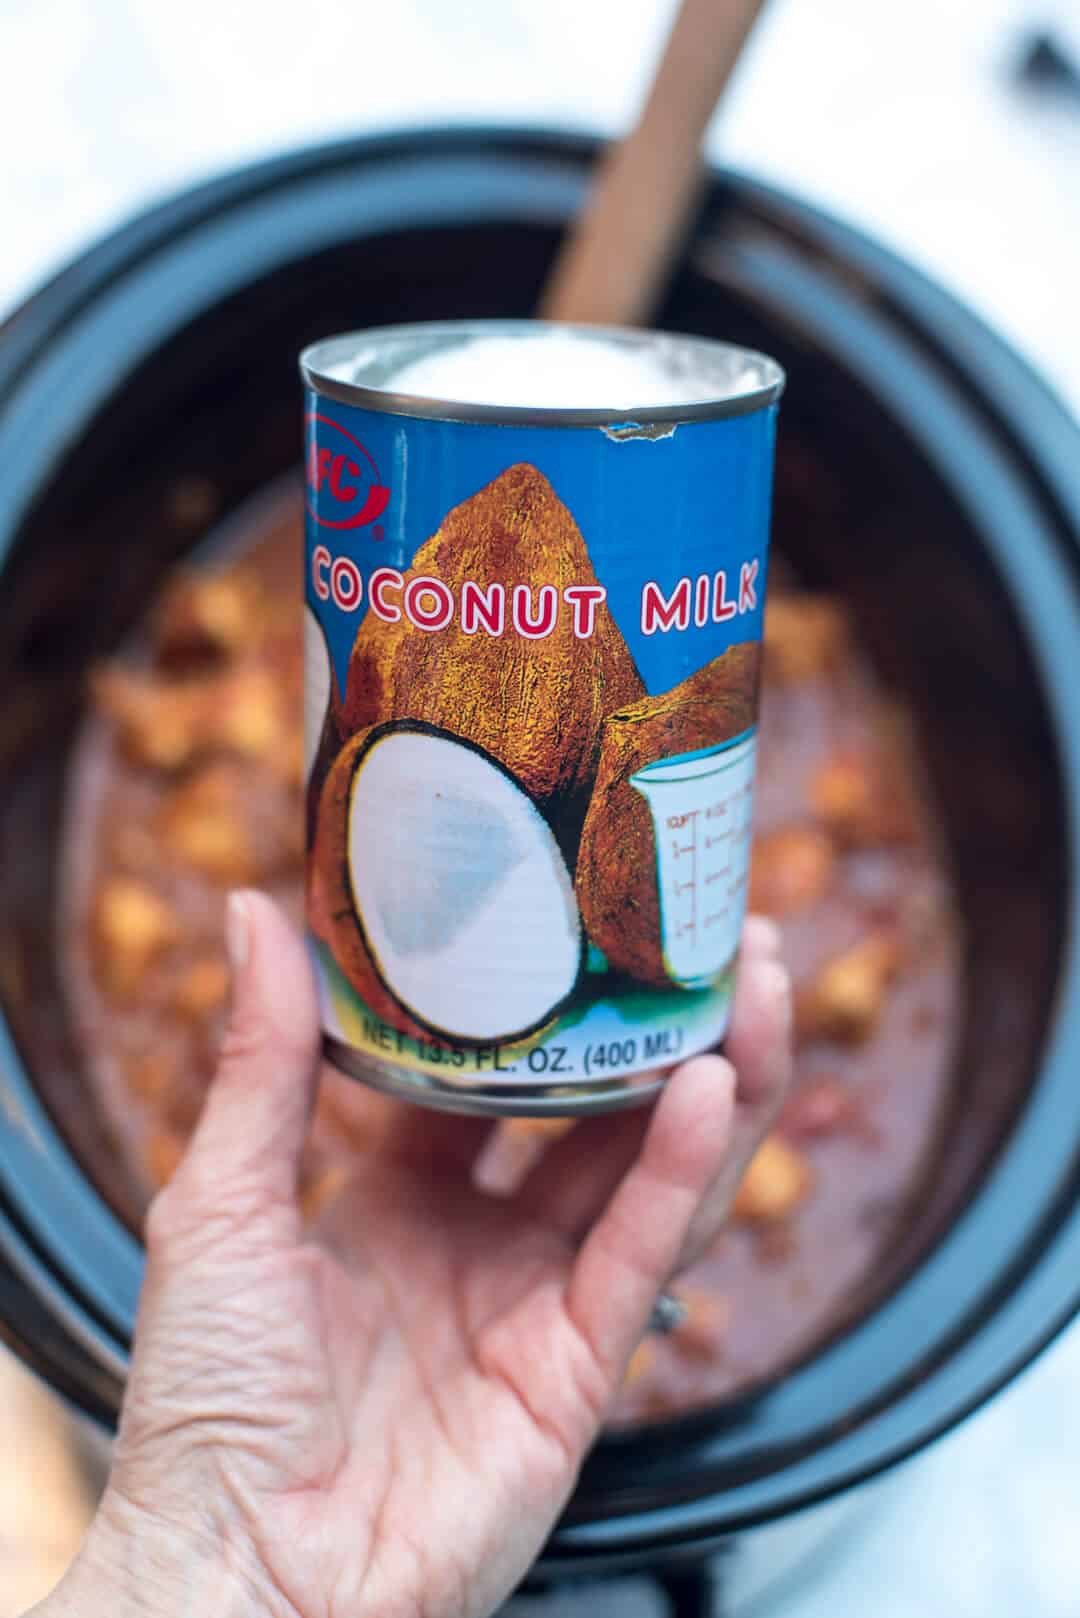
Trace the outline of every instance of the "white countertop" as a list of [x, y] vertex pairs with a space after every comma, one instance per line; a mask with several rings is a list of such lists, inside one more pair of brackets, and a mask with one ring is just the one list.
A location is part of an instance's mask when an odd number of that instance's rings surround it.
[[[335, 0], [301, 10], [248, 0], [93, 0], [7, 0], [0, 7], [0, 215], [5, 224], [0, 266], [0, 311], [91, 236], [152, 199], [221, 167], [315, 138], [413, 121], [504, 120], [618, 129], [631, 115], [672, 0], [401, 0], [375, 7]], [[709, 141], [714, 154], [798, 190], [878, 234], [960, 293], [1002, 330], [1080, 407], [1080, 119], [1074, 104], [1014, 88], [1007, 73], [1025, 23], [1051, 21], [1080, 55], [1080, 0], [923, 0], [888, 6], [850, 0], [773, 0]], [[1074, 1328], [1036, 1367], [977, 1417], [906, 1469], [905, 1482], [851, 1555], [783, 1611], [786, 1618], [912, 1618], [1072, 1618], [1080, 1608], [1080, 1330]]]

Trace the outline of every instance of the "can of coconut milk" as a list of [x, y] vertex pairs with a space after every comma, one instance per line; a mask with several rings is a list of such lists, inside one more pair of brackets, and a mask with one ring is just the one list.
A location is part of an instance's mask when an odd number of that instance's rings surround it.
[[675, 1062], [716, 1045], [725, 1034], [747, 888], [758, 690], [776, 412], [784, 375], [771, 358], [686, 336], [502, 321], [399, 326], [329, 338], [301, 356], [306, 392], [306, 762], [308, 789], [308, 914], [328, 1054], [339, 1067], [381, 1089], [446, 1110], [530, 1114], [604, 1111], [648, 1098]]

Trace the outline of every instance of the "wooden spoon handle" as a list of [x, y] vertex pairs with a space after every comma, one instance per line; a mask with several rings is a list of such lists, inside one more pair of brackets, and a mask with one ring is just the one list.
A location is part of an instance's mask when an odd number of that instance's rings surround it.
[[701, 139], [764, 0], [682, 0], [638, 125], [605, 157], [590, 200], [561, 251], [538, 310], [543, 319], [633, 326], [649, 318], [698, 194], [702, 178]]

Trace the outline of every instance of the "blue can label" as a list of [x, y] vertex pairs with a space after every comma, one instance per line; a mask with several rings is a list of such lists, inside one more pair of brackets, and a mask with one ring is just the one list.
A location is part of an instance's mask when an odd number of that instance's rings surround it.
[[757, 699], [776, 406], [729, 418], [647, 429], [485, 425], [388, 415], [308, 394], [306, 424], [306, 593], [309, 915], [327, 1033], [376, 1061], [457, 1085], [605, 1086], [715, 1045], [725, 1030], [747, 887]]

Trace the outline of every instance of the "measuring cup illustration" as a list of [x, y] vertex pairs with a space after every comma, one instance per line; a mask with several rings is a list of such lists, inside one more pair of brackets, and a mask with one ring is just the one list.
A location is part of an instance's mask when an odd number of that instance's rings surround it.
[[707, 987], [730, 961], [737, 947], [745, 907], [751, 840], [751, 818], [756, 736], [752, 730], [720, 746], [652, 762], [630, 775], [629, 782], [646, 800], [653, 818], [664, 964], [672, 980], [686, 988]]

